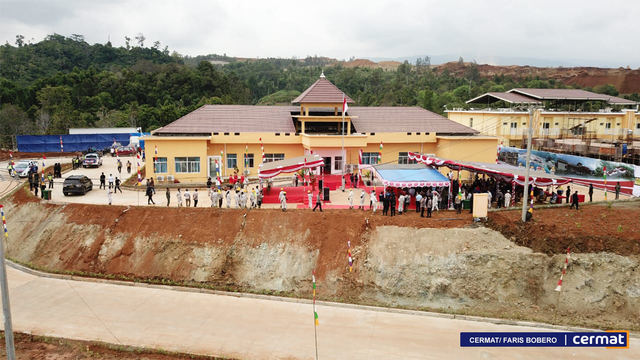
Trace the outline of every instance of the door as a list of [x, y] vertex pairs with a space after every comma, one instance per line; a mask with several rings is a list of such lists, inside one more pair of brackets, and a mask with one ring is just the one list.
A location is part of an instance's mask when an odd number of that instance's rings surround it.
[[331, 174], [331, 157], [323, 157], [324, 161], [324, 174], [328, 175]]
[[221, 156], [209, 156], [208, 159], [208, 176], [215, 180], [216, 176], [216, 160], [218, 164], [219, 177], [223, 177], [223, 165], [221, 160]]

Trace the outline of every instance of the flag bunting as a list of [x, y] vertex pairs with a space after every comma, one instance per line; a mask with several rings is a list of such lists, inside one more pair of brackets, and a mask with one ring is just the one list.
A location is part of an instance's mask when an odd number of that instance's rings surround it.
[[317, 327], [319, 325], [318, 316], [316, 309], [316, 287], [315, 270], [313, 270], [312, 273], [313, 294], [313, 302], [314, 322]]
[[5, 237], [8, 237], [8, 231], [7, 229], [5, 216], [4, 211], [4, 206], [2, 205], [0, 205], [0, 211], [2, 218], [4, 233]]

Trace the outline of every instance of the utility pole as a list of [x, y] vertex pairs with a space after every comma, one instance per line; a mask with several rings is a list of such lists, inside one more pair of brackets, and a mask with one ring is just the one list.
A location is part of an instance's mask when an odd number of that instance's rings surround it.
[[[0, 288], [2, 295], [2, 303], [4, 319], [4, 326], [6, 349], [7, 359], [12, 360], [16, 359], [13, 333], [11, 315], [9, 294], [8, 291], [8, 283], [4, 250], [5, 241], [0, 241]], [[2, 218], [4, 231], [4, 238], [8, 240], [8, 234], [6, 226], [6, 222], [4, 214], [4, 210], [2, 205], [0, 205], [0, 213]]]
[[527, 143], [526, 161], [526, 165], [524, 185], [523, 199], [522, 212], [522, 222], [526, 222], [526, 216], [528, 204], [529, 188], [530, 169], [532, 140], [533, 130], [533, 117], [534, 109], [530, 107], [529, 112], [529, 127]]

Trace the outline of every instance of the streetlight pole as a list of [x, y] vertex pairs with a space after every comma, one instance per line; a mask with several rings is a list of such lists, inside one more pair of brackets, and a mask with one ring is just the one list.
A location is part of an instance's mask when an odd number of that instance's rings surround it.
[[529, 127], [527, 143], [526, 161], [526, 165], [524, 185], [523, 199], [522, 210], [522, 221], [526, 223], [526, 216], [528, 203], [530, 170], [532, 140], [533, 130], [533, 117], [534, 109], [530, 107], [529, 112]]
[[[16, 358], [11, 314], [9, 294], [8, 291], [8, 283], [4, 251], [5, 241], [0, 240], [0, 286], [4, 319], [4, 326], [7, 360], [15, 360]], [[0, 239], [4, 238], [8, 241], [8, 234], [6, 226], [6, 222], [4, 214], [4, 210], [2, 205], [0, 205], [0, 212], [2, 219], [4, 231], [4, 236], [0, 236]]]

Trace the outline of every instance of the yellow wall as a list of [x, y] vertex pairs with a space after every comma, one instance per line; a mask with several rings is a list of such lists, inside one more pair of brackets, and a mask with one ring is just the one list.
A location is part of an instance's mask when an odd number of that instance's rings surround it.
[[[232, 134], [228, 136], [216, 135], [209, 137], [159, 137], [151, 136], [145, 138], [147, 153], [153, 155], [153, 150], [157, 145], [160, 157], [167, 157], [168, 173], [159, 175], [173, 175], [181, 182], [205, 182], [208, 176], [209, 156], [220, 156], [220, 150], [224, 152], [222, 171], [222, 176], [227, 177], [233, 174], [233, 170], [227, 168], [227, 154], [236, 154], [239, 171], [244, 170], [245, 145], [249, 147], [247, 152], [254, 155], [254, 167], [250, 169], [250, 177], [258, 176], [258, 166], [262, 161], [262, 152], [259, 139], [263, 139], [265, 153], [284, 154], [286, 159], [304, 155], [309, 148], [303, 145], [305, 135], [276, 136], [272, 133], [243, 133], [238, 136]], [[374, 135], [351, 135], [357, 142], [357, 146], [345, 147], [346, 157], [346, 164], [358, 164], [359, 151], [378, 153], [381, 140], [383, 143], [382, 164], [397, 163], [401, 152], [412, 152], [430, 154], [447, 159], [488, 162], [494, 162], [498, 141], [496, 137], [438, 137], [434, 134], [381, 133]], [[176, 174], [174, 157], [200, 157], [200, 173], [188, 173]], [[318, 151], [329, 148], [340, 150], [342, 141], [341, 136], [323, 136], [323, 147], [315, 147]], [[151, 160], [147, 169], [147, 177], [157, 177]]]
[[[640, 114], [630, 111], [625, 111], [618, 113], [561, 112], [541, 111], [538, 120], [534, 122], [534, 137], [558, 138], [562, 135], [563, 131], [571, 128], [589, 119], [595, 118], [597, 119], [586, 124], [586, 131], [593, 132], [598, 139], [611, 139], [626, 135], [627, 130], [637, 130]], [[471, 110], [467, 111], [447, 111], [448, 118], [469, 127], [473, 118], [472, 128], [479, 131], [484, 135], [498, 136], [503, 143], [508, 146], [519, 146], [523, 138], [523, 134], [526, 130], [529, 116], [527, 112], [510, 112]], [[516, 122], [517, 127], [515, 132], [511, 130], [511, 122]], [[548, 130], [544, 129], [543, 123], [549, 123]], [[611, 124], [610, 130], [605, 127], [607, 123]], [[640, 131], [636, 135], [640, 135]]]

